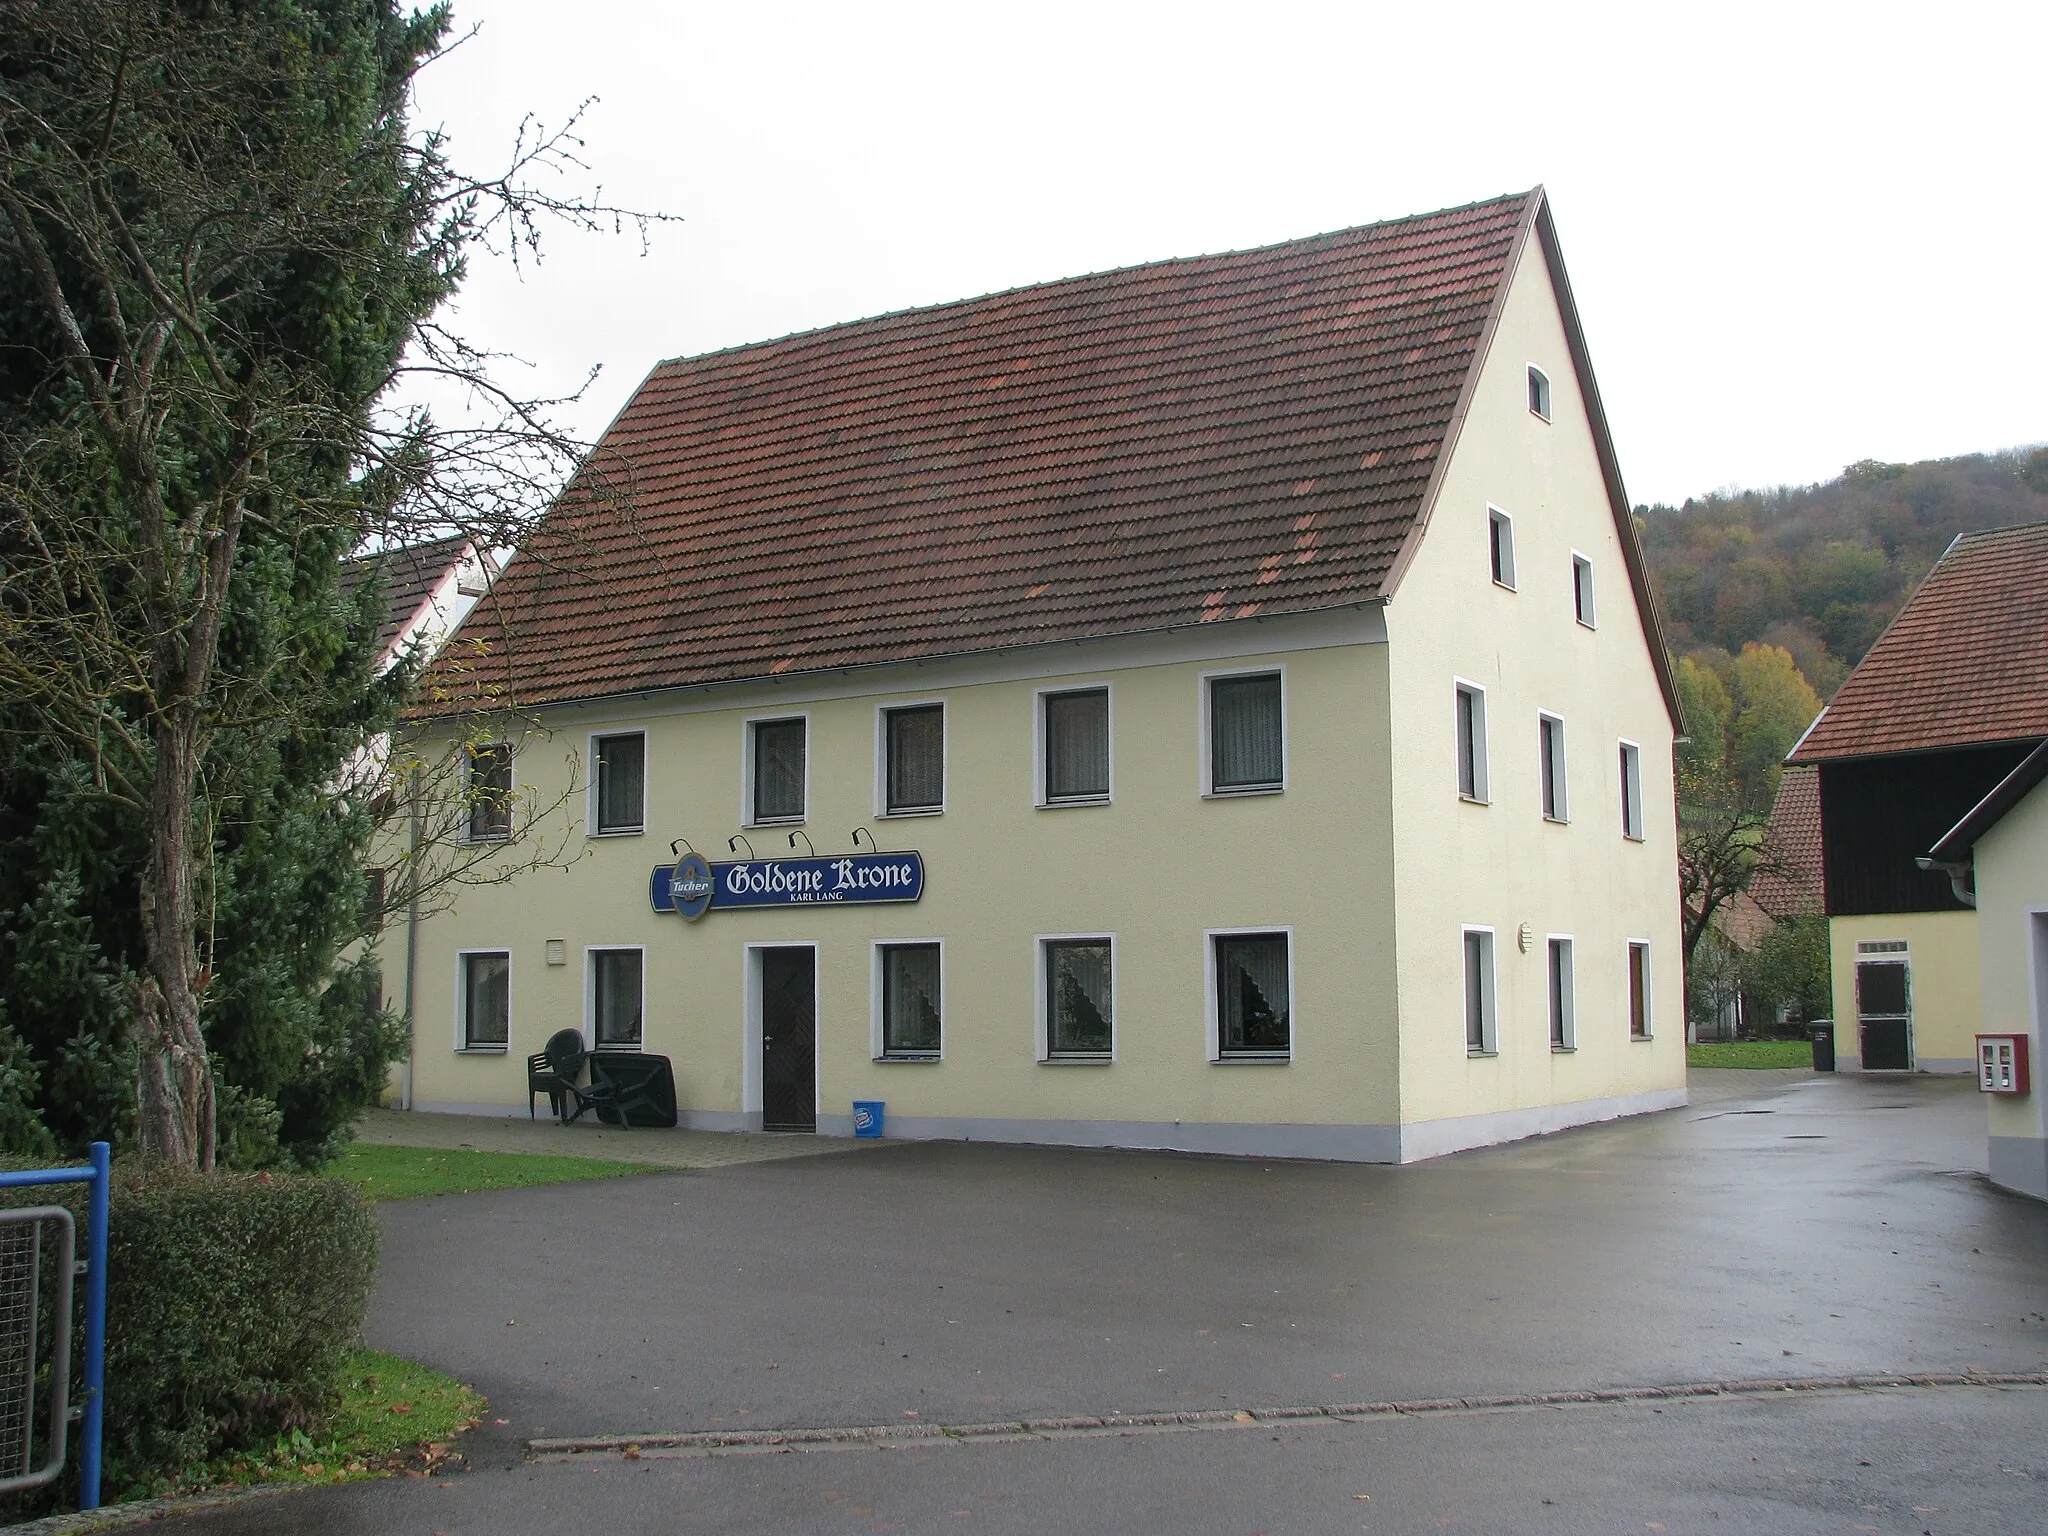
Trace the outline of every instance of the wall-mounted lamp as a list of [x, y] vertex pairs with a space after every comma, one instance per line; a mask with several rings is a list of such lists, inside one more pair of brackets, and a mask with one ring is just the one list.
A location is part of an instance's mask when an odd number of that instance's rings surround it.
[[752, 848], [751, 843], [743, 834], [734, 834], [734, 836], [728, 839], [728, 852], [737, 852], [739, 844], [744, 843], [747, 849], [747, 855], [750, 860], [756, 860], [758, 857]]
[[861, 838], [865, 834], [871, 851], [879, 851], [871, 831], [864, 826], [858, 826], [853, 829], [851, 839], [855, 852], [859, 849]]
[[810, 857], [816, 858], [815, 849], [807, 835], [800, 829], [795, 829], [790, 832], [787, 842], [790, 849], [795, 849], [797, 837], [803, 837], [805, 845]]

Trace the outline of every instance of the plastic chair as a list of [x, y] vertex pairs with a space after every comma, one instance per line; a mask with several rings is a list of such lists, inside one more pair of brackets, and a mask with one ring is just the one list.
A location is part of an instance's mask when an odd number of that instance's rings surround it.
[[[619, 1094], [615, 1084], [594, 1080], [581, 1087], [577, 1082], [588, 1058], [580, 1031], [565, 1028], [549, 1038], [542, 1054], [558, 1095], [558, 1117], [563, 1125], [573, 1124], [586, 1111], [601, 1108], [614, 1102]], [[532, 1109], [532, 1096], [530, 1092], [530, 1116]]]
[[543, 1093], [549, 1097], [553, 1116], [560, 1122], [563, 1116], [566, 1096], [573, 1088], [573, 1071], [567, 1079], [555, 1070], [552, 1060], [562, 1046], [564, 1055], [567, 1049], [580, 1049], [581, 1040], [580, 1033], [574, 1030], [564, 1030], [551, 1037], [543, 1052], [528, 1056], [530, 1120], [537, 1119], [535, 1108], [537, 1097]]

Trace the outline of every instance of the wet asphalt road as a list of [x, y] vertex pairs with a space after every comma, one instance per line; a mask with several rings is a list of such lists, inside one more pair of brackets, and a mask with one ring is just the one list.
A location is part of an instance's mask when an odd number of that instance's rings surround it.
[[473, 1381], [494, 1403], [466, 1476], [297, 1494], [170, 1523], [177, 1532], [458, 1532], [844, 1530], [1715, 1530], [2048, 1531], [2048, 1390], [1966, 1388], [1609, 1406], [918, 1449], [531, 1465], [527, 1439], [609, 1433], [893, 1424], [1507, 1394], [1710, 1380], [2048, 1369], [2048, 1208], [1994, 1191], [1981, 1179], [1982, 1105], [1968, 1083], [1837, 1078], [1400, 1169], [945, 1144], [393, 1205], [370, 1339]]

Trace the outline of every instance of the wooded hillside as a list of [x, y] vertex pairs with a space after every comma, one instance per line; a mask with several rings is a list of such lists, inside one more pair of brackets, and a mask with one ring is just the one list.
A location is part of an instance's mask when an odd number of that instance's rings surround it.
[[2048, 520], [2048, 447], [1900, 464], [1866, 461], [1850, 466], [1836, 479], [1817, 485], [1711, 493], [1676, 506], [1637, 507], [1649, 562], [1665, 606], [1673, 651], [1715, 663], [1753, 641], [1785, 648], [1823, 698], [1828, 698], [1959, 532]]

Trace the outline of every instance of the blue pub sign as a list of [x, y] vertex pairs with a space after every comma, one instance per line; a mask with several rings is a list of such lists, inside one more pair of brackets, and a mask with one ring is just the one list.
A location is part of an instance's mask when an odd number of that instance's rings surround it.
[[913, 903], [921, 898], [925, 877], [921, 854], [912, 851], [805, 858], [751, 860], [712, 864], [692, 852], [674, 865], [657, 865], [650, 875], [650, 902], [655, 912], [675, 912], [693, 920], [707, 911], [816, 905]]

